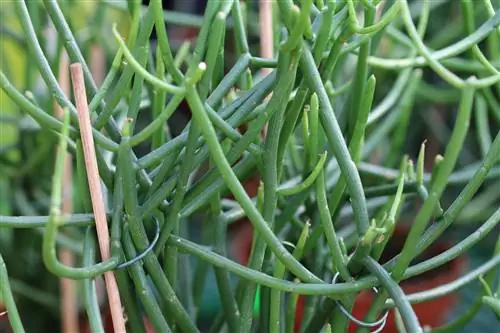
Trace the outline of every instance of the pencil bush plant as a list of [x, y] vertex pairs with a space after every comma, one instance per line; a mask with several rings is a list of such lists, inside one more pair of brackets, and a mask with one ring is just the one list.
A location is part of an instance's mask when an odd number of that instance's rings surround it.
[[[79, 2], [50, 0], [27, 2], [17, 0], [0, 6], [17, 18], [12, 26], [2, 22], [2, 38], [24, 52], [24, 71], [21, 79], [5, 61], [0, 74], [3, 131], [17, 130], [17, 137], [1, 146], [2, 215], [0, 219], [0, 296], [13, 332], [34, 331], [37, 313], [25, 304], [35, 304], [51, 315], [58, 312], [57, 278], [75, 279], [92, 332], [102, 332], [105, 326], [94, 280], [104, 274], [109, 298], [109, 280], [116, 278], [121, 306], [113, 315], [113, 325], [125, 317], [128, 332], [146, 332], [145, 322], [157, 332], [196, 332], [205, 330], [200, 323], [200, 301], [209, 270], [214, 270], [221, 308], [211, 324], [210, 332], [346, 332], [354, 300], [361, 291], [376, 287], [377, 295], [358, 332], [383, 331], [385, 309], [396, 307], [403, 332], [425, 331], [410, 304], [438, 298], [479, 279], [483, 286], [470, 310], [434, 332], [452, 331], [468, 322], [481, 307], [500, 313], [500, 288], [494, 274], [500, 260], [498, 186], [500, 173], [500, 14], [498, 1], [314, 0], [273, 2], [274, 59], [258, 57], [256, 10], [251, 2], [208, 0], [203, 17], [164, 11], [160, 1], [153, 0], [145, 7], [139, 2], [98, 2], [86, 9], [91, 19], [83, 20]], [[451, 283], [414, 295], [406, 295], [399, 283], [443, 265], [460, 256], [491, 234], [497, 242], [488, 260]], [[227, 254], [227, 227], [244, 217], [253, 227], [252, 249], [246, 267]], [[414, 260], [456, 224], [463, 224], [462, 213], [467, 212], [475, 231], [442, 253], [418, 263]], [[96, 234], [96, 197], [89, 160], [97, 164], [109, 228]], [[409, 234], [399, 254], [385, 263], [380, 259], [397, 225], [411, 219]], [[194, 26], [200, 30], [193, 44], [174, 45], [166, 32], [169, 25]], [[67, 155], [72, 161], [73, 213], [65, 212], [61, 205], [69, 183], [64, 177]], [[101, 47], [108, 70], [99, 83], [89, 61], [94, 46]], [[59, 78], [65, 53], [71, 62], [73, 92], [65, 90]], [[423, 121], [436, 108], [446, 111], [437, 131]], [[301, 323], [294, 329], [298, 295], [309, 296]], [[257, 197], [249, 197], [245, 181], [256, 174], [261, 179]], [[75, 257], [74, 268], [60, 262], [56, 250], [69, 249]], [[190, 120], [180, 125], [172, 120], [187, 104]], [[82, 132], [91, 132], [96, 152], [90, 150]], [[451, 12], [455, 20], [443, 27], [438, 19]], [[85, 128], [81, 111], [88, 107], [91, 127]], [[202, 241], [193, 236], [193, 227], [203, 234]], [[186, 259], [186, 255], [197, 258], [196, 265]]]

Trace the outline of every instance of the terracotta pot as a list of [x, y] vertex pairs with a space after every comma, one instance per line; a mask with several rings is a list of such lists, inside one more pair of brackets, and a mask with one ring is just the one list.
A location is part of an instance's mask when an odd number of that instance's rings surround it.
[[[465, 269], [467, 260], [465, 256], [461, 256], [440, 267], [436, 268], [421, 275], [407, 280], [401, 283], [401, 287], [406, 294], [411, 294], [434, 288], [451, 282], [457, 279]], [[436, 327], [443, 324], [447, 314], [458, 303], [458, 293], [453, 293], [442, 297], [422, 303], [414, 304], [413, 308], [422, 326]], [[231, 247], [233, 255], [240, 263], [246, 264], [251, 251], [252, 237], [252, 227], [248, 221], [243, 221], [234, 235]], [[380, 261], [385, 262], [392, 258], [394, 255], [399, 253], [408, 233], [408, 228], [404, 227], [397, 227]], [[352, 313], [357, 318], [362, 319], [370, 307], [374, 299], [374, 294], [370, 291], [364, 291], [357, 296], [355, 305]], [[417, 260], [425, 260], [449, 249], [452, 245], [442, 242], [438, 242], [433, 245], [420, 256]], [[295, 326], [295, 332], [299, 331], [302, 319], [305, 296], [300, 296], [298, 301], [297, 308]], [[391, 310], [385, 327], [383, 333], [398, 333], [394, 320], [394, 311]], [[349, 333], [354, 333], [358, 327], [355, 324], [351, 323], [348, 330]]]

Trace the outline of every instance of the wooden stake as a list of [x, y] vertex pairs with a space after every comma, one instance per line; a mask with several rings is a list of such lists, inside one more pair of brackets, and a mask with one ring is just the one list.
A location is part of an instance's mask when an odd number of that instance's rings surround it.
[[[260, 29], [260, 56], [264, 58], [273, 59], [273, 36], [272, 13], [272, 1], [266, 0], [259, 0], [259, 7]], [[271, 68], [262, 68], [263, 74], [267, 75], [271, 72]]]
[[[259, 0], [259, 8], [260, 30], [260, 55], [262, 58], [266, 58], [273, 59], [273, 36], [272, 13], [272, 1], [266, 0]], [[262, 71], [265, 77], [271, 72], [271, 68], [262, 68]], [[262, 136], [265, 138], [267, 134], [267, 124], [263, 127]], [[271, 98], [271, 94], [266, 97], [266, 101]]]
[[[60, 306], [61, 322], [61, 329], [63, 333], [78, 333], [79, 331], [76, 285], [75, 281], [67, 278], [60, 278], [60, 282], [61, 302]], [[62, 190], [62, 215], [71, 215], [73, 206], [72, 199], [72, 158], [70, 154], [66, 154], [64, 164]], [[65, 95], [69, 97], [70, 91], [69, 73], [68, 69], [69, 63], [66, 53], [64, 51], [60, 60], [58, 82]], [[59, 256], [62, 263], [70, 267], [74, 266], [74, 256], [70, 249], [62, 248], [60, 251]], [[54, 104], [56, 117], [63, 120], [63, 110], [56, 101]]]
[[106, 68], [106, 56], [104, 51], [102, 47], [97, 44], [92, 44], [90, 51], [90, 69], [93, 77], [97, 86], [100, 86], [105, 78]]
[[[89, 187], [96, 226], [99, 246], [102, 260], [104, 261], [110, 258], [110, 247], [109, 232], [105, 212], [104, 202], [96, 158], [94, 143], [86, 94], [83, 73], [81, 64], [77, 63], [73, 63], [70, 67], [71, 79], [72, 79], [80, 130], [84, 154], [85, 164], [87, 171]], [[126, 333], [125, 324], [120, 297], [116, 280], [114, 273], [111, 271], [104, 273], [104, 277], [108, 299], [114, 330], [114, 332], [121, 333]]]

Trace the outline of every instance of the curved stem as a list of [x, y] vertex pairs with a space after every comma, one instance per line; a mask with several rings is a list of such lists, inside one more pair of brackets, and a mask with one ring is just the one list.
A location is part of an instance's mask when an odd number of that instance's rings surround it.
[[2, 256], [0, 252], [0, 292], [8, 314], [9, 321], [14, 333], [24, 333], [25, 331], [17, 308], [14, 299], [9, 282], [9, 279], [7, 270], [6, 265]]
[[52, 193], [50, 214], [43, 237], [43, 249], [42, 253], [43, 261], [48, 270], [54, 274], [63, 277], [69, 277], [75, 279], [88, 279], [102, 274], [115, 268], [118, 263], [118, 258], [112, 257], [104, 262], [89, 267], [77, 268], [72, 268], [65, 265], [60, 262], [57, 257], [57, 252], [55, 246], [58, 227], [62, 220], [60, 208], [61, 204], [62, 188], [61, 186], [62, 182], [64, 166], [64, 159], [66, 155], [67, 141], [69, 122], [69, 113], [65, 111], [63, 127], [59, 143], [52, 184]]
[[[487, 21], [473, 33], [462, 39], [456, 43], [448, 46], [440, 50], [431, 52], [427, 49], [430, 53], [428, 55], [435, 61], [443, 60], [459, 54], [478, 44], [490, 34], [500, 23], [500, 15], [497, 13]], [[408, 67], [422, 66], [430, 63], [429, 61], [425, 56], [412, 57], [400, 59], [385, 59], [371, 56], [368, 58], [369, 64], [373, 66], [385, 68], [400, 69]], [[413, 41], [414, 35], [410, 34]]]
[[[477, 280], [481, 276], [497, 267], [500, 263], [500, 258], [497, 256], [489, 260], [472, 271], [468, 271], [467, 274], [449, 283], [440, 285], [440, 286], [420, 292], [406, 295], [407, 300], [412, 304], [424, 302], [445, 296], [458, 290], [468, 284]], [[394, 299], [386, 301], [385, 307], [389, 308], [395, 305]]]
[[[177, 247], [181, 250], [208, 262], [217, 267], [224, 268], [240, 277], [270, 288], [285, 292], [294, 292], [302, 295], [319, 296], [327, 296], [334, 299], [338, 299], [344, 295], [355, 294], [359, 292], [379, 285], [378, 279], [372, 276], [364, 277], [355, 281], [332, 284], [326, 283], [317, 283], [313, 282], [309, 283], [296, 283], [272, 277], [260, 271], [255, 271], [237, 263], [223, 256], [217, 254], [207, 249], [207, 247], [199, 245], [188, 240], [172, 234], [167, 243]], [[427, 270], [420, 267], [410, 267], [403, 276], [402, 281], [410, 277], [426, 272]], [[494, 260], [500, 260], [497, 256]]]
[[302, 7], [298, 18], [294, 24], [294, 26], [290, 33], [290, 35], [286, 41], [280, 47], [281, 51], [287, 52], [291, 51], [298, 46], [301, 41], [303, 35], [310, 24], [309, 19], [310, 21], [310, 13], [312, 5], [312, 0], [305, 0]]
[[115, 37], [124, 56], [132, 67], [136, 72], [136, 74], [140, 75], [147, 81], [155, 86], [173, 94], [180, 94], [184, 92], [184, 88], [172, 85], [164, 81], [149, 73], [134, 57], [130, 51], [127, 47], [123, 39], [118, 32], [115, 24], [113, 27], [113, 32]]
[[[458, 89], [462, 89], [467, 86], [470, 86], [476, 88], [483, 88], [494, 84], [500, 80], [500, 74], [496, 74], [485, 79], [475, 80], [466, 82], [440, 64], [432, 55], [424, 44], [418, 33], [416, 28], [411, 18], [411, 14], [408, 5], [407, 0], [401, 0], [402, 4], [402, 15], [407, 29], [411, 38], [418, 50], [427, 61], [430, 67], [439, 75], [450, 84]], [[500, 12], [494, 16], [500, 21]]]
[[[382, 30], [387, 25], [391, 23], [398, 14], [400, 9], [400, 2], [396, 1], [379, 21], [379, 22], [363, 27], [360, 26], [357, 21], [355, 9], [354, 0], [347, 0], [347, 6], [349, 14], [349, 25], [352, 30], [356, 33], [361, 34], [370, 34], [378, 32]], [[369, 8], [367, 10], [373, 10], [376, 8]]]
[[181, 84], [183, 80], [183, 76], [180, 70], [175, 65], [170, 46], [169, 40], [167, 34], [165, 23], [163, 16], [162, 5], [162, 1], [158, 0], [154, 0], [152, 3], [155, 15], [154, 15], [156, 31], [158, 36], [158, 40], [160, 47], [163, 60], [167, 70], [177, 84]]
[[289, 187], [282, 187], [277, 189], [279, 195], [288, 196], [296, 194], [306, 189], [312, 185], [322, 170], [325, 163], [326, 162], [327, 152], [320, 155], [320, 158], [310, 174], [303, 181], [303, 182], [297, 185]]
[[409, 333], [415, 333], [424, 332], [415, 313], [412, 308], [408, 299], [399, 285], [394, 281], [386, 270], [376, 261], [373, 258], [369, 257], [364, 260], [367, 269], [378, 278], [381, 284], [391, 297], [401, 316], [406, 328]]

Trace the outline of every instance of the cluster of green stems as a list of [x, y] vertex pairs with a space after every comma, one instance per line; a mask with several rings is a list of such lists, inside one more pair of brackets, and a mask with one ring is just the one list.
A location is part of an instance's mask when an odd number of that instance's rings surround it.
[[[112, 31], [119, 47], [102, 85], [98, 89], [83, 54], [57, 0], [43, 0], [43, 4], [71, 61], [83, 65], [101, 180], [109, 192], [112, 258], [96, 264], [92, 214], [60, 215], [63, 160], [69, 150], [75, 157], [80, 191], [88, 191], [75, 107], [59, 86], [53, 67], [44, 53], [29, 7], [23, 0], [13, 2], [30, 56], [52, 97], [66, 110], [66, 119], [58, 120], [13, 86], [4, 72], [0, 72], [0, 88], [44, 129], [59, 138], [49, 216], [0, 217], [0, 228], [44, 228], [42, 259], [48, 270], [56, 276], [83, 280], [86, 307], [92, 331], [103, 331], [93, 278], [115, 269], [131, 332], [145, 332], [137, 299], [157, 332], [198, 332], [195, 320], [206, 273], [200, 265], [191, 277], [197, 286], [184, 294], [179, 291], [179, 250], [214, 266], [224, 316], [214, 324], [214, 330], [225, 322], [230, 332], [250, 332], [255, 316], [253, 309], [257, 287], [261, 286], [262, 305], [258, 326], [265, 332], [292, 332], [297, 295], [324, 296], [315, 306], [322, 311], [303, 320], [302, 332], [319, 331], [327, 322], [333, 332], [344, 332], [349, 320], [335, 304], [338, 300], [350, 310], [358, 292], [378, 285], [379, 292], [365, 320], [373, 323], [385, 308], [396, 307], [408, 332], [422, 332], [422, 327], [410, 304], [429, 300], [454, 291], [489, 272], [499, 264], [500, 241], [491, 259], [453, 283], [413, 295], [404, 295], [399, 282], [445, 264], [466, 252], [493, 230], [500, 221], [500, 209], [467, 238], [437, 256], [411, 266], [411, 262], [445, 232], [487, 179], [499, 175], [500, 131], [492, 138], [486, 122], [488, 108], [498, 124], [500, 110], [491, 89], [500, 90], [499, 62], [491, 62], [477, 45], [486, 38], [494, 51], [498, 51], [500, 14], [494, 11], [489, 0], [482, 1], [489, 18], [476, 29], [472, 1], [461, 1], [468, 37], [435, 51], [423, 43], [432, 2], [424, 0], [416, 17], [406, 0], [389, 2], [378, 18], [379, 1], [303, 0], [298, 7], [292, 0], [279, 1], [275, 6], [280, 15], [273, 28], [279, 45], [276, 59], [264, 59], [251, 55], [242, 6], [238, 0], [209, 1], [202, 21], [186, 24], [199, 24], [199, 34], [193, 52], [181, 48], [174, 57], [167, 34], [161, 1], [153, 0], [146, 9], [134, 1], [129, 7], [131, 22], [126, 41], [114, 26]], [[457, 116], [442, 159], [436, 161], [431, 174], [424, 174], [424, 144], [415, 167], [406, 157], [402, 159], [399, 170], [385, 169], [362, 162], [391, 130], [396, 128], [391, 166], [397, 165], [401, 157], [393, 153], [401, 150], [417, 90], [421, 89], [422, 71], [419, 67], [429, 67], [459, 95]], [[383, 265], [378, 262], [405, 203], [414, 194], [423, 200], [400, 254]], [[229, 222], [246, 216], [256, 231], [247, 267], [228, 258], [224, 239]], [[55, 251], [60, 227], [86, 227], [81, 268], [68, 267], [59, 262]], [[469, 129], [469, 123], [474, 111], [482, 118], [478, 122], [483, 160], [473, 169], [453, 173]], [[216, 234], [212, 249], [190, 241], [181, 231], [191, 215], [208, 206], [210, 227]], [[24, 332], [12, 295], [4, 262], [0, 255], [1, 292], [15, 332]], [[370, 68], [400, 70], [392, 88], [378, 105], [373, 105], [377, 81]], [[164, 126], [183, 101], [187, 101], [193, 118], [177, 137], [170, 137]], [[406, 58], [388, 59], [370, 55], [383, 33], [407, 50]], [[335, 224], [345, 203], [351, 203], [355, 242], [347, 247]], [[117, 266], [150, 248], [148, 227], [155, 219], [160, 225], [159, 239], [142, 260], [122, 269]], [[346, 58], [354, 54], [357, 60], [352, 80], [335, 89], [335, 78]], [[135, 129], [145, 88], [149, 88], [152, 121], [141, 129]], [[224, 75], [226, 36], [231, 27], [238, 57], [230, 71]], [[452, 180], [466, 185], [446, 211], [441, 208], [440, 198]], [[257, 171], [263, 180], [256, 203], [246, 192], [243, 179]], [[236, 212], [224, 210], [222, 196], [230, 192], [237, 202]], [[362, 175], [386, 179], [382, 186], [367, 187], [362, 184]], [[265, 67], [275, 68], [271, 74], [255, 83], [251, 73]], [[370, 200], [376, 197], [387, 198], [371, 220]], [[148, 141], [152, 151], [137, 158], [133, 148]], [[324, 266], [342, 279], [333, 285], [323, 277]], [[158, 39], [155, 59], [151, 54], [149, 39], [154, 28]], [[302, 258], [319, 253], [316, 267], [306, 267]], [[451, 71], [460, 65], [472, 74], [466, 80]], [[193, 180], [201, 164], [209, 160], [209, 168], [200, 178]], [[468, 313], [437, 332], [450, 329], [470, 318]], [[486, 304], [499, 308], [498, 300], [492, 294], [483, 299]], [[343, 110], [334, 110], [338, 97], [348, 96]], [[235, 291], [229, 286], [230, 272], [240, 278]], [[116, 111], [124, 96], [128, 103], [120, 118]], [[288, 250], [283, 238], [296, 240], [293, 251]], [[358, 23], [356, 8], [364, 12], [364, 25]], [[305, 208], [310, 221], [303, 221], [298, 211]], [[304, 162], [293, 160], [298, 153], [306, 157]], [[464, 51], [470, 52], [471, 58], [457, 58]], [[92, 204], [86, 199], [83, 205], [88, 213]], [[106, 162], [106, 154], [114, 155], [113, 163]], [[283, 303], [282, 292], [292, 295]], [[403, 25], [408, 35], [403, 34], [397, 25]], [[246, 124], [246, 133], [237, 129]], [[339, 114], [347, 115], [341, 124]], [[266, 137], [260, 135], [267, 125]]]

